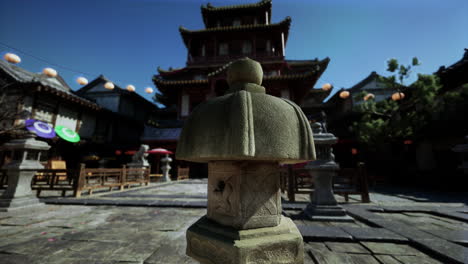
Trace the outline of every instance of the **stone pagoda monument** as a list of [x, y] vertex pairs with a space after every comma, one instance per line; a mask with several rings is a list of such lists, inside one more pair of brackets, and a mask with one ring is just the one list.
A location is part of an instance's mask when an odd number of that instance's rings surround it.
[[297, 163], [315, 159], [314, 143], [310, 126], [307, 119], [299, 107], [291, 101], [265, 94], [265, 88], [261, 86], [263, 73], [262, 67], [258, 62], [245, 58], [233, 62], [227, 70], [227, 80], [229, 87], [225, 95], [207, 101], [198, 106], [188, 118], [182, 131], [176, 154], [176, 159], [208, 163], [208, 204], [207, 215], [200, 219], [187, 230], [187, 254], [202, 263], [303, 263], [303, 240], [297, 228], [291, 219], [282, 216], [279, 177], [279, 163]]

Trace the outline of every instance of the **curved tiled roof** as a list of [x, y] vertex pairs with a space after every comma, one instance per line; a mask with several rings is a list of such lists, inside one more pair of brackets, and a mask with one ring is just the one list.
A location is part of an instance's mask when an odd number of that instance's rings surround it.
[[165, 80], [157, 77], [153, 77], [153, 80], [156, 85], [160, 84], [165, 85], [179, 85], [196, 84], [208, 84], [208, 80], [207, 79], [201, 80]]
[[209, 28], [198, 30], [189, 30], [182, 26], [178, 27], [181, 34], [187, 34], [204, 33], [222, 31], [239, 31], [247, 29], [259, 29], [276, 27], [281, 26], [285, 26], [289, 27], [291, 23], [291, 17], [287, 16], [287, 17], [278, 23], [266, 24], [253, 24], [234, 26], [228, 26]]
[[[273, 76], [265, 76], [262, 80], [283, 80], [298, 79], [302, 79], [307, 78], [314, 75], [318, 72], [324, 71], [326, 68], [330, 60], [328, 57], [320, 61], [317, 59], [313, 60], [295, 61], [286, 61], [287, 64], [296, 66], [297, 65], [311, 66], [312, 68], [311, 70], [304, 73], [288, 74], [279, 75]], [[224, 72], [233, 61], [231, 61], [222, 66], [216, 70], [208, 74], [208, 77], [214, 76], [223, 72]]]
[[212, 12], [229, 10], [238, 9], [244, 9], [255, 8], [264, 7], [271, 8], [271, 0], [261, 0], [260, 2], [249, 4], [234, 5], [226, 6], [215, 7], [213, 6], [209, 3], [205, 5], [202, 5], [201, 8], [202, 12]]
[[171, 73], [179, 72], [186, 69], [185, 67], [179, 68], [172, 68], [171, 70], [171, 68], [167, 70], [162, 69], [159, 65], [157, 68], [157, 70], [160, 74], [164, 74]]
[[30, 72], [22, 68], [4, 61], [0, 60], [0, 69], [17, 82], [25, 84], [38, 84], [37, 90], [47, 92], [74, 102], [80, 103], [89, 107], [96, 109], [100, 108], [97, 104], [75, 94], [73, 92], [66, 82], [58, 75], [55, 77], [49, 77], [41, 73], [36, 73]]
[[246, 31], [253, 30], [251, 31], [262, 29], [268, 29], [279, 28], [283, 27], [286, 29], [285, 34], [285, 43], [288, 38], [289, 29], [291, 22], [291, 17], [288, 16], [284, 19], [278, 23], [268, 24], [254, 24], [235, 26], [228, 26], [209, 28], [198, 30], [189, 30], [182, 26], [179, 27], [179, 30], [182, 36], [185, 45], [187, 45], [188, 40], [187, 37], [188, 35], [199, 34], [211, 33], [218, 32], [225, 32]]
[[[316, 60], [309, 61], [309, 63], [315, 62], [314, 63], [309, 71], [302, 73], [286, 74], [274, 76], [264, 76], [263, 81], [291, 80], [296, 80], [307, 79], [313, 77], [320, 76], [326, 68], [330, 60], [328, 57], [320, 61]], [[157, 76], [152, 79], [156, 85], [173, 86], [179, 85], [202, 84], [209, 84], [209, 79], [199, 80], [165, 80]], [[208, 74], [208, 77], [212, 77], [225, 71], [232, 62], [228, 62], [215, 71]]]

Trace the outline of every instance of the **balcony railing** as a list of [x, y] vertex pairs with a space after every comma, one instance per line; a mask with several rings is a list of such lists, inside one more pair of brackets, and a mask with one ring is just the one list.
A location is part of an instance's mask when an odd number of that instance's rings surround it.
[[227, 63], [233, 60], [241, 58], [248, 57], [255, 60], [262, 61], [275, 60], [279, 60], [284, 59], [284, 56], [272, 54], [262, 53], [256, 53], [255, 55], [253, 54], [245, 54], [231, 55], [227, 55], [211, 57], [202, 56], [194, 57], [190, 57], [187, 62], [187, 65], [208, 64], [222, 64]]

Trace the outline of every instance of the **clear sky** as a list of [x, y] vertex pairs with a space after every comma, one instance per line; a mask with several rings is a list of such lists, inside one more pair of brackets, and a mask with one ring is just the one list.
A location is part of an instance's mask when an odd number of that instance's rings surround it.
[[[155, 88], [151, 80], [160, 65], [164, 70], [171, 66], [175, 68], [185, 66], [187, 53], [178, 30], [180, 24], [189, 29], [203, 29], [200, 6], [209, 2], [216, 6], [259, 2], [255, 0], [92, 0], [0, 0], [0, 53], [14, 52], [22, 58], [21, 67], [33, 72], [39, 72], [45, 67], [50, 66], [56, 69], [75, 90], [81, 87], [74, 81], [80, 74], [50, 64], [56, 64], [89, 74], [83, 75], [91, 81], [101, 73], [122, 87], [131, 84], [135, 85], [138, 93], [151, 100], [151, 96], [144, 93], [143, 89], [148, 86]], [[331, 63], [315, 87], [319, 87], [328, 81], [338, 88], [349, 88], [367, 76], [373, 71], [386, 75], [385, 61], [394, 57], [407, 64], [416, 55], [423, 64], [416, 71], [423, 73], [433, 73], [442, 65], [450, 65], [460, 59], [468, 45], [468, 0], [273, 0], [272, 23], [278, 22], [291, 15], [292, 21], [286, 52], [286, 59], [309, 59], [331, 57]], [[44, 59], [50, 63], [38, 60], [24, 53]], [[20, 52], [4, 46], [5, 44], [25, 52]]]

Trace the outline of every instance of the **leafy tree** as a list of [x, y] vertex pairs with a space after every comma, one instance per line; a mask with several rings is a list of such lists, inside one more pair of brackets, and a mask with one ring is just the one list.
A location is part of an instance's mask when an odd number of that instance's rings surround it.
[[[405, 80], [409, 78], [412, 72], [413, 67], [420, 65], [419, 61], [415, 56], [410, 64], [406, 65], [401, 64], [395, 59], [390, 59], [387, 63], [387, 71], [392, 74], [387, 77], [380, 77], [379, 81], [388, 87], [392, 88], [397, 92], [405, 92], [406, 97], [399, 101], [387, 100], [376, 102], [372, 99], [365, 100], [360, 104], [356, 105], [354, 110], [362, 114], [360, 120], [354, 123], [352, 127], [360, 143], [370, 146], [374, 146], [393, 141], [410, 138], [414, 138], [415, 134], [430, 121], [432, 113], [442, 104], [436, 102], [436, 98], [437, 92], [440, 86], [436, 77], [431, 75], [418, 74], [418, 80], [408, 87], [405, 86]], [[368, 92], [362, 92], [355, 97], [355, 101], [361, 101]], [[412, 93], [409, 99], [407, 93]]]

